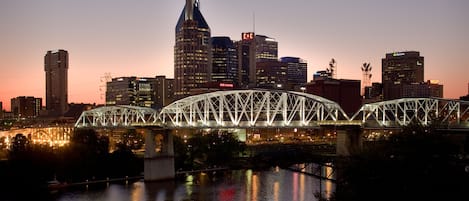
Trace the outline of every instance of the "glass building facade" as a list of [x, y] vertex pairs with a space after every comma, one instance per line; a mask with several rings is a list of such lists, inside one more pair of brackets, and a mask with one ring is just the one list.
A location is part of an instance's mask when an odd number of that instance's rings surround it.
[[149, 78], [127, 77], [120, 77], [118, 78], [114, 78], [106, 84], [106, 105], [126, 105], [146, 107], [150, 107], [155, 108], [155, 94], [154, 92], [155, 78]]
[[303, 85], [307, 83], [307, 62], [297, 57], [282, 57], [280, 61], [287, 64], [287, 75], [288, 83], [293, 86], [298, 86]]
[[211, 37], [211, 51], [212, 55], [211, 58], [212, 64], [212, 68], [211, 81], [217, 83], [238, 84], [238, 65], [237, 54], [235, 46], [231, 39], [228, 37]]

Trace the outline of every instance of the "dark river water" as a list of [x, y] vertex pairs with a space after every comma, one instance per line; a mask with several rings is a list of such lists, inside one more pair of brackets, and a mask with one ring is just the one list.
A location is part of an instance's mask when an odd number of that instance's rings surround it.
[[[278, 168], [274, 168], [264, 171], [242, 170], [227, 171], [223, 173], [211, 174], [213, 173], [200, 173], [186, 176], [179, 180], [163, 182], [153, 182], [151, 183], [140, 181], [118, 184], [109, 184], [99, 188], [92, 189], [83, 187], [83, 189], [70, 190], [57, 195], [57, 201], [190, 201], [194, 200], [201, 201], [309, 201], [317, 200], [315, 194], [321, 191], [326, 196], [335, 191], [335, 184], [332, 182], [318, 179], [304, 174]], [[326, 172], [331, 170], [323, 169]]]

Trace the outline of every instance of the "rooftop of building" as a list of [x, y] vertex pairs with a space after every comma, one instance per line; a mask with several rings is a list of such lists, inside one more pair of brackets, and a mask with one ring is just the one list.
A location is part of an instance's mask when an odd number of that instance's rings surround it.
[[212, 45], [213, 46], [228, 47], [232, 47], [234, 46], [233, 41], [229, 38], [231, 37], [223, 36], [218, 36], [214, 37], [211, 37], [210, 42]]
[[202, 28], [209, 29], [208, 23], [207, 23], [202, 14], [200, 11], [199, 6], [200, 5], [198, 0], [186, 0], [186, 4], [182, 11], [176, 26], [176, 30], [174, 31], [178, 32], [182, 27], [183, 23], [187, 20], [192, 20], [196, 21], [199, 28]]
[[405, 58], [420, 57], [420, 52], [416, 51], [402, 51], [404, 52], [399, 52], [387, 53], [385, 59], [390, 59]]

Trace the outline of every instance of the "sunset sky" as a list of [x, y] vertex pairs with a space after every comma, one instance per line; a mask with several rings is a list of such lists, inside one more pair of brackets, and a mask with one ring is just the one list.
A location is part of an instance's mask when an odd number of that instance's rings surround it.
[[[360, 68], [363, 62], [371, 62], [373, 75], [372, 82], [381, 82], [381, 59], [389, 52], [418, 50], [425, 59], [425, 79], [439, 80], [444, 86], [444, 98], [458, 98], [468, 93], [469, 71], [469, 0], [287, 0], [200, 0], [201, 10], [211, 29], [212, 36], [230, 36], [232, 40], [239, 40], [242, 32], [253, 31], [253, 13], [255, 13], [255, 33], [275, 38], [279, 43], [279, 56], [296, 56], [307, 60], [309, 81], [315, 71], [325, 69], [332, 57], [338, 62], [338, 78], [349, 79], [362, 79]], [[173, 76], [173, 51], [176, 22], [185, 4], [183, 0], [0, 0], [0, 99], [6, 110], [10, 110], [10, 98], [18, 96], [29, 96], [42, 97], [45, 105], [45, 87], [44, 56], [48, 50], [63, 49], [69, 51], [69, 102], [105, 103], [100, 91], [101, 79], [108, 72], [114, 77], [123, 76], [153, 77], [157, 75]]]

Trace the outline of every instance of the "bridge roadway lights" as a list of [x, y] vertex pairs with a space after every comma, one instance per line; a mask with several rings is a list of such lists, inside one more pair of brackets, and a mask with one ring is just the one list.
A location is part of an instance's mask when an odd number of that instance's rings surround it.
[[144, 127], [145, 135], [145, 144], [144, 167], [144, 181], [158, 181], [172, 179], [175, 177], [174, 157], [173, 138], [170, 132], [170, 130], [159, 127]]
[[340, 126], [336, 127], [337, 134], [336, 155], [339, 156], [350, 156], [355, 154], [361, 151], [363, 144], [362, 146], [363, 141], [362, 139], [363, 131], [360, 126], [352, 125], [349, 125], [345, 126]]

